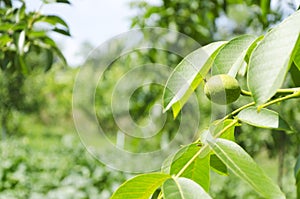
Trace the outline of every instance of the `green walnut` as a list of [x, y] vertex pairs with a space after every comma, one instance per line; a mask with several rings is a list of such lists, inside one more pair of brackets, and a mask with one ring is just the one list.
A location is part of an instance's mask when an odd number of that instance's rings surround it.
[[220, 74], [222, 75], [216, 75], [211, 77], [206, 83], [204, 89], [204, 91], [207, 97], [214, 103], [224, 105], [229, 104], [235, 101], [239, 98], [241, 91], [238, 81], [234, 78], [230, 76], [225, 74]]

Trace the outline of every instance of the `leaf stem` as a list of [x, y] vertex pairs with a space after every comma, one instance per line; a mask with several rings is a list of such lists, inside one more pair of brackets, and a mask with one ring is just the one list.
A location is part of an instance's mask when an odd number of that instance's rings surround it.
[[218, 124], [223, 121], [237, 114], [244, 109], [245, 109], [251, 106], [255, 105], [255, 102], [250, 102], [252, 103], [249, 103], [241, 107], [230, 113], [217, 122], [216, 124]]
[[252, 103], [249, 103], [241, 107], [230, 113], [230, 116], [234, 116], [235, 115], [244, 109], [249, 107], [255, 105], [255, 102], [250, 102]]
[[182, 169], [176, 174], [175, 178], [177, 178], [182, 175], [185, 170], [186, 170], [188, 166], [190, 166], [191, 163], [203, 152], [208, 146], [207, 142], [206, 144], [202, 146], [198, 152], [185, 164], [183, 168], [182, 166]]
[[158, 199], [163, 199], [163, 195], [161, 190], [157, 198]]
[[295, 87], [297, 88], [293, 88], [279, 89], [277, 90], [276, 94], [287, 94], [294, 93], [300, 90], [300, 87]]
[[258, 111], [265, 107], [269, 106], [276, 103], [289, 99], [293, 98], [297, 98], [300, 97], [300, 90], [295, 91], [294, 89], [294, 92], [292, 94], [284, 96], [284, 97], [277, 98], [266, 103], [259, 106], [258, 105], [258, 109], [257, 107]]
[[[279, 89], [277, 90], [275, 95], [278, 94], [289, 94], [294, 93], [300, 90], [300, 87], [297, 87], [293, 88], [289, 88]], [[249, 91], [241, 89], [241, 95], [246, 96], [252, 96], [252, 93]]]
[[236, 118], [232, 121], [232, 122], [228, 124], [225, 128], [218, 132], [214, 137], [215, 139], [219, 137], [228, 130], [240, 121]]
[[[200, 148], [200, 149], [181, 169], [176, 175], [175, 178], [177, 178], [183, 174], [183, 173], [198, 156], [209, 146], [207, 142]], [[223, 129], [217, 133], [214, 137], [215, 139], [219, 137], [225, 132], [237, 123], [238, 123], [239, 120], [237, 119], [235, 119], [230, 123]]]
[[[277, 91], [277, 95], [278, 93], [282, 94], [287, 93], [292, 93], [292, 94], [281, 97], [268, 102], [258, 107], [258, 110], [260, 110], [263, 108], [278, 102], [293, 98], [297, 98], [300, 97], [300, 89], [298, 86], [297, 88], [283, 89], [278, 89]], [[255, 102], [251, 102], [241, 107], [230, 113], [216, 123], [218, 124], [223, 121], [237, 114], [244, 109], [245, 109], [251, 106], [255, 105]], [[244, 92], [248, 94], [250, 93], [251, 94], [250, 92], [243, 90], [241, 91]]]
[[248, 91], [241, 89], [241, 95], [246, 96], [252, 96], [252, 93], [249, 91]]

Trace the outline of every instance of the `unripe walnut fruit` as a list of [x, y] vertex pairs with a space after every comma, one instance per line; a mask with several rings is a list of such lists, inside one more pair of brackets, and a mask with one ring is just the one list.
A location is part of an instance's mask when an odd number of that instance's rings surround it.
[[216, 75], [211, 77], [206, 83], [204, 89], [204, 91], [207, 97], [214, 103], [224, 105], [229, 104], [235, 101], [239, 98], [241, 91], [238, 81], [234, 78], [230, 76], [225, 74], [220, 74], [222, 75]]

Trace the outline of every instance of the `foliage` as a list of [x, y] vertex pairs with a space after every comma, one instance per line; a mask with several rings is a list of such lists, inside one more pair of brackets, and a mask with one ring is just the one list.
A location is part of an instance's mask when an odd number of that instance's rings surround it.
[[[25, 1], [14, 1], [7, 0], [3, 1], [0, 1], [0, 14], [1, 12], [0, 22], [1, 26], [0, 31], [0, 55], [1, 97], [1, 102], [0, 106], [1, 112], [0, 116], [1, 118], [2, 134], [5, 135], [8, 130], [8, 123], [12, 118], [12, 111], [31, 112], [39, 108], [37, 103], [26, 104], [25, 92], [23, 86], [28, 76], [34, 72], [40, 71], [41, 72], [49, 70], [56, 61], [56, 57], [59, 57], [66, 65], [66, 60], [57, 45], [49, 35], [49, 33], [57, 33], [63, 35], [70, 36], [69, 28], [65, 21], [59, 17], [54, 15], [45, 15], [39, 11], [28, 11], [26, 5]], [[58, 1], [62, 3], [70, 3], [67, 1]]]
[[90, 155], [79, 141], [76, 135], [68, 133], [63, 134], [54, 129], [44, 128], [42, 133], [39, 127], [36, 133], [33, 127], [26, 136], [20, 138], [16, 137], [6, 139], [0, 143], [0, 158], [1, 162], [0, 169], [0, 199], [21, 198], [44, 198], [55, 199], [59, 198], [70, 199], [97, 198], [108, 198], [120, 183], [128, 177], [120, 172], [112, 171], [111, 169], [101, 164]]
[[5, 3], [2, 5], [0, 10], [1, 14], [1, 50], [1, 69], [8, 73], [20, 72], [24, 75], [29, 73], [34, 67], [42, 67], [40, 62], [38, 66], [29, 62], [30, 57], [34, 52], [39, 54], [45, 51], [46, 57], [43, 64], [44, 70], [49, 70], [53, 62], [53, 54], [55, 53], [65, 62], [64, 57], [54, 41], [47, 35], [51, 32], [55, 32], [69, 36], [70, 35], [68, 26], [64, 20], [57, 16], [51, 15], [44, 15], [39, 12], [41, 11], [27, 12], [25, 2], [21, 1], [19, 7], [11, 7], [12, 3], [13, 2], [7, 1], [11, 3]]
[[[75, 198], [108, 198], [121, 182], [128, 178], [128, 176], [120, 172], [115, 171], [103, 165], [92, 157], [87, 151], [85, 147], [81, 144], [75, 131], [71, 113], [71, 104], [73, 84], [78, 68], [66, 68], [58, 63], [53, 66], [51, 70], [46, 73], [35, 71], [28, 75], [23, 86], [25, 98], [25, 102], [33, 106], [26, 106], [35, 109], [33, 113], [29, 112], [12, 111], [13, 119], [9, 123], [8, 129], [16, 133], [0, 141], [0, 198], [6, 199], [15, 198], [67, 198], [71, 199]], [[33, 105], [38, 104], [39, 109]]]
[[187, 0], [177, 0], [173, 1], [169, 0], [161, 0], [154, 4], [144, 1], [134, 1], [131, 3], [131, 7], [137, 9], [138, 11], [136, 16], [132, 18], [132, 27], [138, 27], [142, 28], [147, 27], [162, 27], [178, 31], [191, 37], [203, 45], [207, 44], [217, 39], [226, 39], [235, 35], [239, 35], [248, 32], [262, 33], [267, 28], [277, 23], [281, 18], [284, 11], [281, 7], [287, 7], [288, 2], [283, 2], [285, 6], [277, 5], [277, 7], [271, 6], [271, 0], [251, 0], [243, 1], [239, 0], [209, 1], [195, 1], [191, 2]]
[[[202, 198], [209, 198], [208, 193], [203, 193], [207, 188], [203, 182], [210, 173], [204, 165], [204, 159], [214, 157], [214, 161], [209, 162], [210, 166], [220, 173], [226, 174], [227, 169], [246, 182], [261, 196], [265, 198], [287, 198], [283, 192], [245, 150], [234, 141], [234, 130], [239, 126], [253, 126], [261, 128], [270, 128], [278, 131], [287, 138], [293, 129], [284, 121], [288, 118], [281, 114], [280, 109], [286, 108], [279, 103], [293, 103], [287, 100], [300, 97], [300, 87], [283, 88], [286, 81], [291, 81], [286, 74], [294, 72], [289, 70], [292, 64], [298, 66], [298, 57], [300, 37], [300, 10], [290, 16], [263, 36], [251, 40], [246, 36], [239, 37], [223, 43], [216, 42], [203, 47], [191, 53], [175, 68], [166, 85], [164, 95], [164, 108], [167, 110], [172, 108], [174, 117], [176, 117], [190, 95], [209, 74], [210, 69], [216, 74], [227, 74], [237, 78], [242, 85], [248, 84], [243, 87], [241, 99], [245, 99], [246, 103], [235, 107], [233, 111], [224, 117], [212, 122], [209, 128], [202, 132], [197, 140], [179, 151], [163, 165], [162, 173], [152, 174], [142, 174], [123, 184], [111, 198], [124, 198], [139, 189], [139, 198], [149, 199], [149, 190], [159, 198], [199, 198], [199, 194], [204, 194]], [[215, 57], [225, 57], [225, 52], [236, 60], [229, 60], [226, 72], [214, 68], [220, 66], [221, 59]], [[186, 175], [190, 167], [195, 167], [200, 158], [202, 167], [197, 166], [197, 171], [192, 175]], [[297, 165], [294, 157], [296, 182], [299, 187], [299, 161]], [[181, 86], [174, 87], [179, 75], [190, 84], [176, 84]], [[152, 179], [152, 175], [159, 176], [160, 183], [156, 185]], [[158, 197], [154, 190], [162, 183]], [[234, 48], [243, 49], [243, 52], [231, 50], [235, 42]], [[137, 183], [141, 178], [150, 183]], [[201, 49], [207, 52], [209, 57], [203, 56]], [[203, 57], [205, 61], [199, 62], [197, 56]], [[210, 51], [206, 51], [213, 45], [217, 45]], [[281, 140], [275, 140], [279, 145]], [[298, 134], [299, 129], [293, 134]], [[176, 173], [172, 168], [176, 167]], [[192, 192], [191, 187], [195, 188]], [[248, 132], [239, 132], [243, 134]]]

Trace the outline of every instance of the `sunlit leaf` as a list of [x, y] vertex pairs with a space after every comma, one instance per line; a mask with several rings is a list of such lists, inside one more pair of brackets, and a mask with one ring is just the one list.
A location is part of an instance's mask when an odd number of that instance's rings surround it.
[[212, 71], [212, 75], [223, 74], [227, 74], [233, 77], [235, 77], [240, 68], [245, 64], [244, 58], [248, 50], [248, 49], [256, 38], [255, 36], [249, 35], [242, 35], [231, 40], [226, 44], [224, 46], [219, 52], [215, 59], [214, 63], [211, 70]]
[[[216, 121], [211, 124], [209, 129], [211, 133], [213, 136], [218, 134], [221, 131], [227, 126], [234, 121], [231, 119], [227, 119], [225, 120], [220, 122], [219, 120]], [[220, 135], [220, 138], [222, 138], [234, 141], [235, 139], [234, 134], [235, 126], [232, 126], [226, 131]]]
[[164, 199], [211, 199], [211, 198], [200, 185], [189, 179], [180, 177], [182, 178], [171, 178], [169, 179], [163, 184], [162, 189]]
[[110, 199], [129, 199], [127, 198], [134, 199], [149, 199], [156, 189], [164, 183], [167, 179], [171, 177], [170, 175], [161, 173], [151, 173], [149, 174], [145, 174], [139, 175], [127, 181], [118, 188], [115, 192]]
[[1, 23], [0, 30], [1, 31], [7, 31], [13, 27], [13, 24], [7, 23]]
[[[185, 170], [182, 174], [181, 176], [184, 177], [191, 179], [196, 182], [200, 185], [207, 191], [209, 191], [210, 177], [210, 172], [209, 174], [210, 166], [210, 161], [209, 157], [210, 157], [209, 153], [210, 151], [208, 147], [207, 149], [209, 150], [204, 150], [203, 153], [198, 156]], [[173, 158], [172, 163], [170, 167], [170, 174], [177, 174], [191, 159], [201, 148], [202, 147], [197, 145], [199, 144], [191, 144], [181, 149], [177, 152]]]
[[284, 199], [285, 197], [279, 188], [265, 173], [255, 162], [248, 153], [243, 150], [239, 145], [234, 142], [225, 139], [219, 138], [213, 141], [208, 141], [211, 147], [215, 153], [229, 169], [239, 177], [251, 185], [254, 190], [262, 196], [266, 198], [270, 198]]
[[28, 32], [27, 35], [29, 38], [34, 39], [38, 38], [39, 37], [44, 37], [48, 34], [44, 31], [34, 31], [32, 30]]
[[4, 34], [0, 36], [0, 47], [6, 46], [8, 42], [11, 42], [12, 40], [13, 39], [6, 34]]
[[226, 42], [215, 42], [201, 48], [193, 52], [186, 57], [180, 62], [171, 75], [168, 80], [164, 91], [163, 98], [164, 110], [166, 111], [172, 107], [174, 117], [176, 117], [185, 103], [186, 103], [189, 97], [203, 80], [207, 74], [211, 67], [214, 59], [218, 51]]
[[248, 124], [262, 128], [272, 128], [282, 130], [291, 130], [288, 124], [281, 118], [277, 112], [267, 109], [264, 108], [259, 111], [254, 107], [249, 107], [249, 108], [242, 110], [237, 116], [238, 119]]
[[281, 23], [276, 27], [267, 33], [262, 41], [258, 45], [253, 52], [249, 62], [248, 83], [249, 88], [253, 95], [254, 100], [259, 106], [267, 101], [276, 93], [277, 89], [281, 87], [286, 75], [292, 60], [293, 51], [299, 36], [300, 30], [300, 11], [297, 11]]
[[264, 35], [260, 35], [262, 36], [257, 37], [252, 43], [249, 47], [246, 54], [245, 59], [245, 60], [248, 64], [252, 53], [254, 50], [264, 37]]

